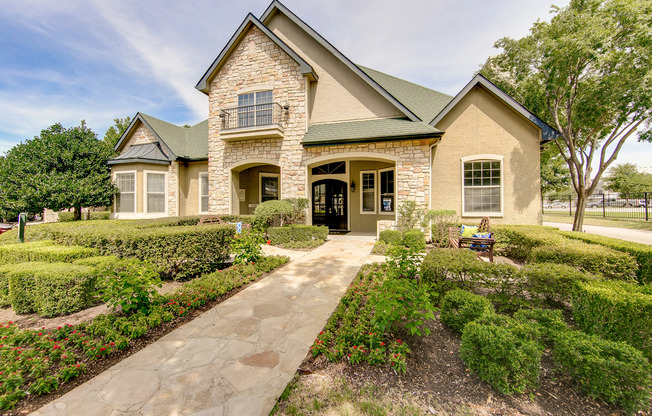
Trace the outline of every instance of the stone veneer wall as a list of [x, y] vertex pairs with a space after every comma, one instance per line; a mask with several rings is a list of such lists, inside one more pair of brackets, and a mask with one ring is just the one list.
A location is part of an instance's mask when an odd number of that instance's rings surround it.
[[168, 216], [177, 216], [179, 212], [177, 208], [179, 195], [178, 188], [179, 162], [173, 161], [168, 168], [167, 182], [168, 188]]
[[[250, 159], [273, 159], [281, 168], [281, 190], [282, 198], [305, 197], [305, 169], [300, 168], [303, 151], [300, 141], [305, 133], [306, 119], [306, 103], [305, 80], [299, 69], [299, 65], [256, 27], [252, 27], [210, 83], [209, 102], [209, 190], [209, 209], [211, 213], [229, 213], [230, 179], [230, 167], [237, 163]], [[290, 108], [283, 126], [285, 137], [281, 139], [261, 139], [231, 142], [227, 143], [220, 139], [221, 118], [218, 116], [223, 109], [237, 107], [238, 94], [251, 91], [258, 86], [263, 90], [273, 87], [273, 101], [282, 105], [289, 104]]]
[[145, 125], [141, 123], [140, 125], [127, 140], [122, 147], [122, 151], [126, 150], [131, 146], [141, 144], [154, 143], [158, 141], [154, 135]]

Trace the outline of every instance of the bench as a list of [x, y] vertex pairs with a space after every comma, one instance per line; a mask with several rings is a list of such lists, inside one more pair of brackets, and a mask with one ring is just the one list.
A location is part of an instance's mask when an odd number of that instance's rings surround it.
[[[202, 216], [198, 224], [199, 225], [221, 224], [233, 224], [235, 223], [230, 223], [223, 220], [220, 216], [214, 215], [210, 215], [206, 216]], [[251, 224], [242, 222], [242, 228], [251, 228]]]
[[488, 257], [489, 261], [493, 263], [493, 248], [496, 241], [490, 227], [489, 218], [487, 217], [483, 217], [478, 227], [477, 233], [490, 234], [490, 238], [468, 237], [461, 237], [461, 228], [457, 227], [449, 227], [449, 247], [459, 249], [470, 249], [476, 252], [477, 256], [481, 256]]

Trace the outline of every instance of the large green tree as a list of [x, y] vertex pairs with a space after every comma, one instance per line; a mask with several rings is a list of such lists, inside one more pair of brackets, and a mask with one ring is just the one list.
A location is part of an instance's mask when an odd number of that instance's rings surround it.
[[633, 194], [647, 192], [652, 192], [652, 174], [640, 171], [637, 166], [631, 163], [626, 163], [613, 166], [604, 178], [606, 185], [606, 189], [623, 194]]
[[8, 151], [5, 157], [0, 160], [0, 215], [5, 218], [14, 218], [21, 212], [37, 213], [47, 208], [57, 211], [63, 209], [74, 208], [74, 218], [79, 220], [82, 207], [108, 205], [115, 192], [115, 188], [111, 181], [110, 170], [106, 163], [113, 155], [113, 149], [106, 143], [98, 139], [95, 133], [82, 121], [79, 127], [65, 128], [59, 123], [41, 131], [39, 136], [21, 143]]
[[122, 135], [127, 129], [131, 122], [131, 117], [128, 116], [124, 118], [115, 118], [114, 121], [115, 125], [108, 128], [104, 136], [103, 140], [112, 148], [116, 145]]
[[587, 199], [594, 191], [604, 173], [616, 159], [627, 138], [636, 137], [640, 141], [651, 141], [652, 77], [652, 0], [572, 0], [566, 8], [553, 7], [551, 22], [535, 22], [530, 35], [518, 40], [503, 38], [495, 44], [504, 51], [483, 68], [482, 73], [559, 131], [561, 135], [554, 143], [570, 171], [572, 185], [577, 195], [577, 206], [573, 226], [573, 230], [581, 230]]

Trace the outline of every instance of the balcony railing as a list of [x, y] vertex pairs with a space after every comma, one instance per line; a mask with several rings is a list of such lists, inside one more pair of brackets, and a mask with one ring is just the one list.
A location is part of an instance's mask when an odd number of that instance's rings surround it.
[[261, 104], [225, 109], [219, 114], [222, 119], [222, 130], [240, 129], [244, 128], [261, 127], [275, 125], [281, 125], [287, 109], [277, 103], [268, 103], [266, 104]]

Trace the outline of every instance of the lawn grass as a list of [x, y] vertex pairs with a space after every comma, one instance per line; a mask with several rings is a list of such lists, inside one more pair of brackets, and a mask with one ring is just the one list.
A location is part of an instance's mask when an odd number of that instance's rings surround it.
[[[588, 225], [605, 226], [609, 227], [633, 229], [648, 230], [652, 230], [652, 220], [650, 221], [630, 219], [606, 218], [595, 218], [586, 216], [584, 219], [584, 224]], [[550, 213], [543, 215], [543, 222], [549, 222], [568, 223], [572, 224], [574, 218], [565, 213], [554, 214]]]

